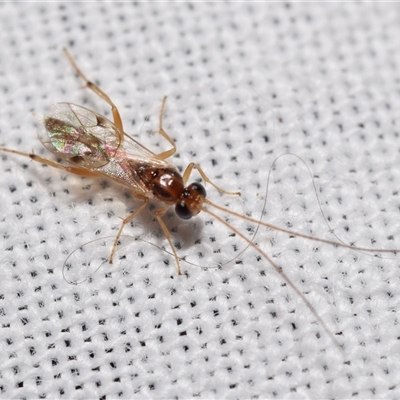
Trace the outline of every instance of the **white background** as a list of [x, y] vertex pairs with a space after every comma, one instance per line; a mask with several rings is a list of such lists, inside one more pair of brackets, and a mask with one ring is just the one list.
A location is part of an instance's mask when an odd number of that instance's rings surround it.
[[[170, 212], [164, 219], [182, 256], [198, 266], [182, 262], [183, 276], [178, 276], [168, 244], [148, 211], [124, 230], [130, 245], [121, 249], [114, 265], [104, 265], [88, 280], [76, 286], [68, 283], [62, 273], [69, 253], [83, 277], [94, 272], [94, 264], [82, 265], [79, 256], [96, 259], [91, 250], [108, 252], [121, 219], [138, 206], [128, 191], [105, 179], [93, 180], [70, 175], [4, 152], [0, 156], [1, 183], [0, 198], [0, 396], [4, 398], [282, 398], [399, 398], [399, 256], [387, 254], [382, 257], [314, 242], [261, 228], [255, 240], [306, 296], [343, 348], [341, 353], [301, 299], [258, 253], [250, 249], [238, 256], [245, 245], [211, 217], [203, 214], [190, 221], [181, 221]], [[168, 148], [164, 140], [154, 133], [163, 96], [168, 95], [164, 127], [178, 144], [178, 154], [170, 160], [182, 170], [191, 161], [198, 162], [215, 183], [231, 191], [241, 190], [241, 199], [220, 194], [207, 184], [210, 200], [259, 219], [265, 197], [268, 173], [276, 157], [289, 152], [302, 158], [286, 155], [277, 161], [270, 183], [264, 221], [307, 234], [370, 248], [400, 248], [399, 222], [400, 10], [396, 3], [253, 3], [1, 3], [0, 8], [0, 145], [53, 158], [42, 147], [35, 133], [44, 109], [53, 103], [63, 101], [82, 104], [110, 118], [109, 106], [84, 89], [61, 50], [67, 46], [84, 72], [115, 100], [123, 117], [125, 130], [157, 153]], [[307, 167], [311, 168], [323, 213], [319, 206]], [[238, 221], [237, 228], [248, 235], [249, 222]], [[205, 268], [228, 262], [220, 268]]]

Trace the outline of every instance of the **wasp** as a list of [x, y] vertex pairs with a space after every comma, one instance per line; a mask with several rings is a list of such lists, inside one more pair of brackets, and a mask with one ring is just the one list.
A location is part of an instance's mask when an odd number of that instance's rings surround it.
[[187, 221], [201, 212], [206, 213], [227, 227], [262, 256], [286, 282], [307, 306], [334, 343], [340, 348], [340, 344], [310, 302], [285, 273], [271, 258], [268, 254], [249, 238], [211, 209], [213, 209], [264, 227], [299, 237], [353, 250], [377, 253], [394, 253], [399, 250], [376, 250], [351, 246], [344, 243], [323, 239], [282, 228], [233, 211], [208, 200], [204, 186], [196, 182], [187, 184], [194, 169], [198, 171], [204, 182], [209, 184], [222, 193], [239, 196], [240, 192], [229, 192], [221, 188], [211, 181], [200, 166], [193, 162], [188, 165], [182, 174], [167, 160], [176, 153], [177, 147], [174, 141], [163, 129], [163, 118], [167, 97], [163, 98], [159, 118], [159, 134], [170, 143], [171, 148], [158, 154], [153, 153], [125, 132], [119, 110], [109, 96], [98, 86], [86, 78], [68, 51], [64, 49], [66, 55], [75, 71], [84, 82], [86, 87], [107, 103], [111, 108], [113, 122], [98, 113], [79, 105], [65, 102], [52, 105], [45, 110], [42, 122], [38, 130], [38, 138], [48, 150], [66, 163], [54, 161], [32, 153], [1, 147], [0, 151], [11, 153], [30, 158], [32, 160], [74, 174], [89, 178], [106, 177], [128, 188], [136, 199], [142, 202], [140, 206], [123, 220], [114, 241], [108, 261], [113, 264], [115, 252], [125, 226], [138, 216], [148, 205], [150, 201], [160, 202], [164, 205], [153, 213], [164, 233], [175, 258], [178, 274], [182, 274], [181, 264], [170, 233], [162, 218], [170, 206], [174, 206], [177, 216]]

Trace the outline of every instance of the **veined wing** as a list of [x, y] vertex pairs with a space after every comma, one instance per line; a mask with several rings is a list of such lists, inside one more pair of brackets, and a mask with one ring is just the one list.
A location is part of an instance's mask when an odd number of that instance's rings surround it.
[[115, 124], [99, 114], [84, 107], [70, 103], [56, 103], [45, 110], [43, 124], [38, 131], [38, 136], [45, 147], [57, 156], [81, 168], [101, 175], [105, 175], [134, 190], [145, 195], [148, 191], [137, 174], [138, 169], [150, 167], [176, 169], [176, 168], [156, 155], [119, 129]]
[[120, 147], [123, 135], [120, 134], [116, 126], [105, 118], [94, 112], [83, 107], [70, 103], [58, 103], [47, 108], [44, 114], [43, 124], [38, 131], [38, 136], [45, 147], [56, 155], [65, 160], [84, 168], [91, 170], [106, 165], [114, 154], [116, 150]]

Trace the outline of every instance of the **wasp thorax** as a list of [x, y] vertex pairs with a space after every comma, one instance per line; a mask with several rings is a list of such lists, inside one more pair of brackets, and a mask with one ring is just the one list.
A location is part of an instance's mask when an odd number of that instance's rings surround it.
[[184, 188], [181, 194], [179, 202], [175, 205], [175, 211], [178, 216], [183, 219], [189, 219], [199, 213], [201, 209], [202, 200], [206, 197], [206, 191], [202, 184], [197, 183], [193, 183], [188, 186]]
[[138, 169], [138, 174], [145, 185], [154, 195], [159, 200], [168, 203], [175, 203], [184, 189], [183, 180], [179, 173], [171, 169], [165, 169], [144, 167]]

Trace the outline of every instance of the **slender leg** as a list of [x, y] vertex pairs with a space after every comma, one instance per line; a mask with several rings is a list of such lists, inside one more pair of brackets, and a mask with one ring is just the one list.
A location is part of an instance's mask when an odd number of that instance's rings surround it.
[[120, 129], [121, 142], [123, 138], [123, 126], [121, 117], [119, 112], [117, 108], [113, 102], [108, 95], [95, 84], [87, 79], [83, 72], [79, 68], [71, 55], [66, 48], [64, 50], [65, 54], [78, 75], [82, 78], [85, 82], [86, 87], [93, 91], [96, 94], [110, 105], [112, 111], [114, 124]]
[[233, 192], [227, 191], [219, 187], [210, 180], [205, 173], [202, 168], [198, 164], [194, 163], [190, 163], [186, 168], [183, 174], [183, 180], [185, 184], [186, 184], [192, 172], [193, 168], [197, 169], [204, 181], [210, 184], [219, 191], [226, 194], [233, 195], [241, 195], [241, 193], [239, 192]]
[[175, 154], [177, 149], [175, 141], [166, 133], [162, 126], [163, 118], [164, 111], [167, 98], [167, 96], [164, 96], [159, 116], [159, 133], [172, 145], [171, 149], [158, 154], [158, 157], [162, 159], [166, 159], [170, 157], [174, 154]]
[[99, 175], [94, 172], [89, 171], [85, 169], [82, 169], [78, 167], [72, 167], [63, 165], [59, 163], [42, 157], [32, 153], [27, 153], [14, 150], [6, 148], [0, 147], [0, 151], [2, 151], [20, 155], [29, 158], [34, 161], [56, 168], [63, 170], [67, 172], [82, 176], [89, 177], [98, 177]]
[[[78, 75], [84, 80], [86, 87], [93, 91], [96, 94], [110, 105], [112, 111], [114, 124], [119, 128], [120, 139], [121, 143], [123, 139], [123, 125], [121, 117], [117, 107], [108, 95], [99, 87], [88, 79], [86, 77], [77, 65], [73, 58], [66, 48], [64, 50], [65, 54]], [[168, 97], [164, 96], [159, 116], [159, 133], [172, 145], [171, 149], [163, 152], [158, 155], [161, 159], [166, 159], [172, 156], [176, 151], [176, 145], [174, 140], [167, 134], [163, 128], [162, 123], [166, 100]]]
[[137, 210], [124, 219], [123, 220], [114, 242], [112, 250], [109, 259], [109, 263], [112, 264], [113, 262], [113, 258], [115, 254], [117, 247], [119, 239], [126, 224], [127, 224], [138, 216], [144, 209], [147, 205], [148, 203], [148, 199], [144, 197], [144, 201]]
[[155, 213], [156, 218], [163, 231], [163, 232], [166, 237], [173, 252], [177, 268], [178, 274], [178, 275], [182, 275], [180, 263], [176, 250], [176, 249], [172, 241], [171, 235], [167, 227], [162, 219], [162, 217], [165, 213], [168, 208], [168, 207], [158, 209]]
[[[175, 247], [172, 242], [171, 235], [167, 227], [163, 221], [162, 217], [165, 213], [169, 207], [165, 207], [160, 209], [155, 212], [155, 216], [165, 235], [173, 252], [176, 264], [179, 276], [183, 273], [181, 271], [180, 262]], [[147, 205], [149, 201], [146, 197], [144, 200], [143, 204], [134, 212], [126, 218], [123, 221], [114, 242], [112, 250], [110, 256], [109, 261], [112, 265], [113, 259], [115, 254], [119, 239], [126, 224], [127, 224], [138, 216], [144, 209]]]

